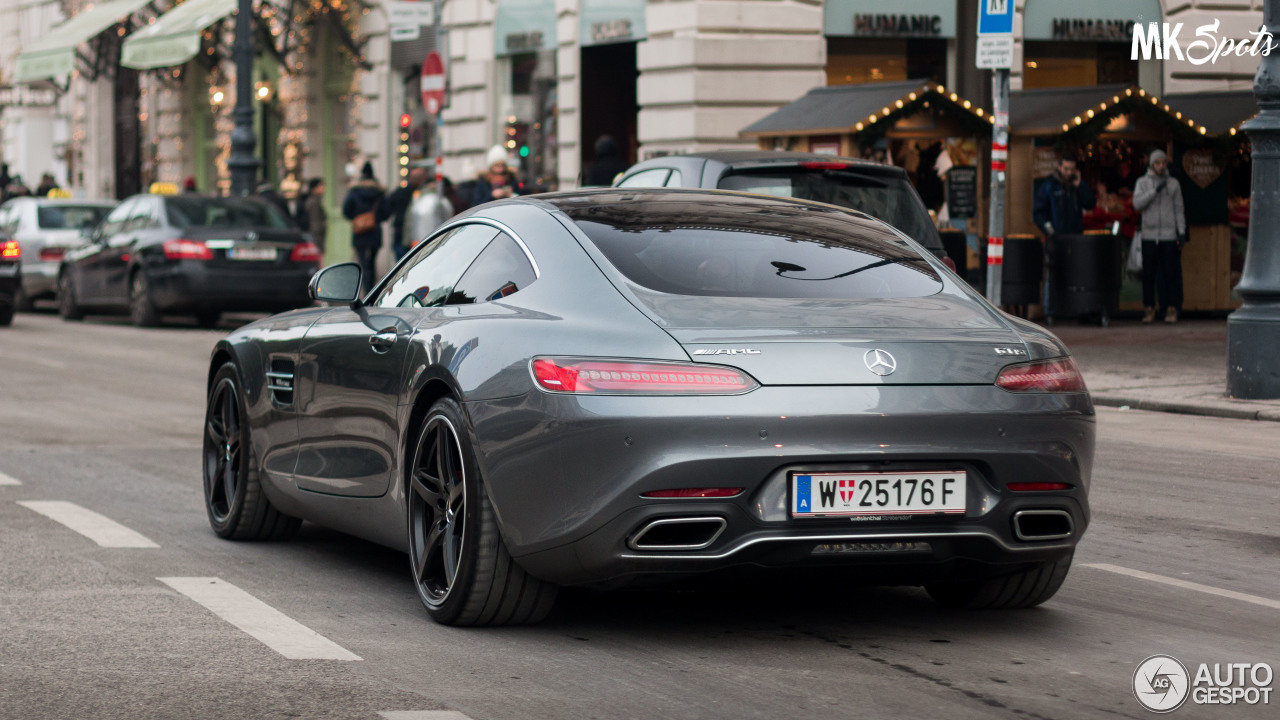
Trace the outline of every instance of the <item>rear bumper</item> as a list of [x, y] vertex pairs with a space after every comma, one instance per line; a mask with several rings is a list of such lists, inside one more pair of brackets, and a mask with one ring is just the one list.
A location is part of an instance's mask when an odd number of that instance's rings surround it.
[[[481, 451], [482, 469], [510, 550], [530, 572], [560, 584], [589, 584], [753, 565], [775, 567], [858, 566], [907, 581], [1001, 573], [1070, 554], [1089, 522], [1088, 489], [1094, 446], [1094, 416], [1088, 395], [1013, 395], [992, 386], [840, 386], [836, 387], [765, 387], [742, 396], [691, 398], [594, 397], [541, 394], [467, 404]], [[790, 472], [927, 470], [964, 469], [969, 480], [964, 515], [792, 519], [789, 514]], [[724, 529], [706, 546], [693, 549], [638, 549], [628, 541], [655, 519], [723, 519]], [[1072, 529], [1068, 537], [1027, 542], [1017, 538], [1012, 519], [1020, 510], [1055, 510], [1069, 516]], [[743, 487], [743, 494], [726, 500], [642, 498], [644, 491], [685, 487]], [[1066, 482], [1069, 491], [1011, 493], [1008, 481]]]
[[308, 306], [311, 302], [306, 288], [319, 265], [311, 265], [242, 269], [211, 266], [205, 262], [184, 260], [148, 270], [149, 289], [157, 308], [167, 312], [202, 311], [253, 311], [276, 312]]
[[13, 304], [17, 290], [21, 281], [21, 267], [16, 263], [0, 263], [0, 304], [9, 305]]
[[52, 297], [56, 294], [58, 273], [61, 263], [57, 261], [51, 262], [30, 261], [23, 264], [22, 281], [22, 287], [27, 296], [34, 300], [48, 297]]

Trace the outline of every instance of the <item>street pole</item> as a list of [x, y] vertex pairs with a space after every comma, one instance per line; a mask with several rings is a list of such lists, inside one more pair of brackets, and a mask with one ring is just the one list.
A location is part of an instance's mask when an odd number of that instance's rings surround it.
[[231, 196], [245, 196], [253, 193], [259, 162], [255, 156], [256, 138], [253, 127], [253, 70], [254, 48], [252, 33], [253, 0], [239, 0], [236, 20], [233, 56], [236, 69], [236, 101], [232, 115], [234, 126], [231, 135], [231, 151], [227, 163], [231, 178]]
[[[1252, 146], [1252, 180], [1247, 250], [1241, 279], [1236, 288], [1244, 304], [1228, 317], [1228, 361], [1227, 396], [1248, 399], [1280, 399], [1280, 285], [1280, 203], [1275, 202], [1280, 195], [1280, 55], [1273, 52], [1263, 56], [1255, 76], [1254, 91], [1260, 110], [1258, 115], [1244, 124]], [[1280, 9], [1276, 0], [1266, 0], [1264, 7], [1264, 29], [1273, 34], [1280, 29]]]
[[993, 114], [989, 210], [986, 297], [993, 304], [999, 307], [1002, 303], [1002, 278], [1005, 202], [1008, 137], [1009, 68], [994, 69], [992, 82]]
[[[438, 202], [437, 207], [441, 207], [445, 196], [443, 181], [443, 102], [436, 112], [434, 120], [435, 179]], [[446, 81], [446, 100], [447, 95], [450, 60], [447, 45], [447, 33], [443, 21], [443, 12], [444, 0], [434, 0], [434, 34], [437, 50], [440, 54], [444, 69]]]

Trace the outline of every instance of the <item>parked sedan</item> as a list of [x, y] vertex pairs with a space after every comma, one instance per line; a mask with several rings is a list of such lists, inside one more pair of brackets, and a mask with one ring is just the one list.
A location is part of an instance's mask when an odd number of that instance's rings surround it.
[[865, 214], [819, 203], [710, 191], [608, 189], [515, 198], [484, 205], [449, 223], [417, 247], [361, 300], [358, 265], [331, 265], [312, 279], [314, 297], [336, 305], [297, 311], [250, 324], [217, 343], [209, 367], [203, 472], [206, 510], [216, 535], [237, 540], [290, 536], [303, 518], [408, 552], [413, 585], [428, 614], [441, 623], [468, 625], [532, 622], [548, 613], [559, 585], [605, 585], [749, 566], [805, 568], [923, 586], [943, 605], [1009, 609], [1042, 603], [1059, 590], [1089, 519], [1088, 491], [1094, 450], [1094, 409], [1074, 361], [1054, 335], [990, 306], [913, 240]]
[[946, 257], [937, 229], [904, 170], [900, 167], [862, 160], [807, 153], [772, 151], [719, 151], [658, 157], [634, 165], [615, 181], [614, 187], [713, 188], [817, 201], [862, 211], [895, 227], [925, 246], [938, 258]]
[[129, 198], [109, 214], [93, 234], [90, 243], [67, 254], [60, 268], [58, 297], [62, 318], [76, 320], [93, 311], [128, 311], [135, 326], [159, 325], [164, 314], [191, 314], [204, 326], [216, 325], [222, 311], [280, 311], [308, 305], [307, 282], [322, 261], [318, 248], [277, 208], [255, 199], [182, 195], [168, 196], [143, 194]]
[[18, 240], [23, 247], [22, 266], [22, 281], [16, 304], [18, 310], [29, 310], [35, 300], [55, 298], [58, 269], [63, 255], [68, 249], [85, 243], [85, 233], [95, 227], [117, 203], [28, 197], [10, 199], [0, 209], [0, 236]]

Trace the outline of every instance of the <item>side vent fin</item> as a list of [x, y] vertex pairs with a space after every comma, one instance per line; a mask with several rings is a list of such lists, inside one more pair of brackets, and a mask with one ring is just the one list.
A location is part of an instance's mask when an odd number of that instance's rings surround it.
[[277, 405], [287, 407], [292, 406], [294, 393], [294, 361], [286, 359], [272, 359], [271, 368], [267, 373], [267, 386], [273, 400]]

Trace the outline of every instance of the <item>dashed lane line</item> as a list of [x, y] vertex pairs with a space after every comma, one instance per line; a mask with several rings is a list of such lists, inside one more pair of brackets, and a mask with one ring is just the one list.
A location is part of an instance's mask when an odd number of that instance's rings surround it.
[[104, 516], [73, 503], [62, 501], [19, 501], [18, 504], [47, 517], [92, 540], [102, 547], [117, 548], [159, 548], [160, 546], [144, 536]]
[[0, 486], [15, 486], [23, 484], [16, 479], [1, 472], [0, 473]]
[[380, 711], [378, 714], [386, 720], [471, 720], [469, 716], [457, 711]]
[[216, 577], [159, 577], [158, 580], [203, 606], [218, 616], [289, 659], [317, 659], [357, 661], [361, 658], [261, 601], [242, 589]]
[[1274, 609], [1280, 609], [1280, 601], [1270, 599], [1258, 596], [1201, 584], [1184, 580], [1113, 565], [1102, 563], [1082, 564], [1085, 567], [1111, 572], [1135, 578], [1163, 584], [1254, 604]]

